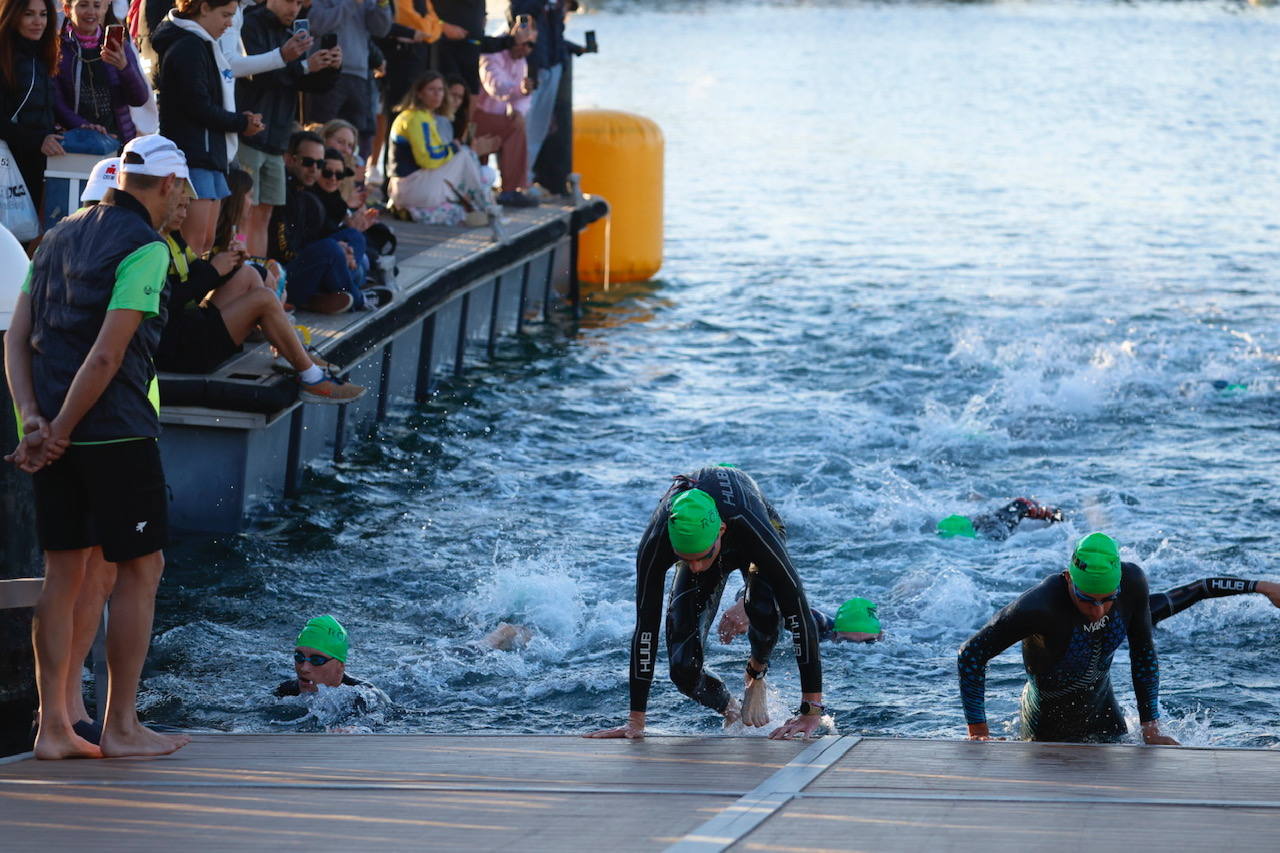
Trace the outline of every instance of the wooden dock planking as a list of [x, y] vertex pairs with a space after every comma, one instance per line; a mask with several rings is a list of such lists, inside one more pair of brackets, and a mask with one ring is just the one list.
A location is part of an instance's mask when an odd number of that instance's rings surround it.
[[642, 742], [594, 741], [568, 736], [306, 735], [201, 735], [181, 752], [161, 759], [9, 763], [0, 766], [0, 835], [12, 849], [170, 851], [181, 847], [235, 851], [272, 849], [375, 850], [670, 850], [677, 851], [1025, 850], [1120, 851], [1205, 849], [1280, 850], [1280, 753], [1270, 751], [878, 739], [828, 738], [806, 744], [753, 738], [650, 738]]

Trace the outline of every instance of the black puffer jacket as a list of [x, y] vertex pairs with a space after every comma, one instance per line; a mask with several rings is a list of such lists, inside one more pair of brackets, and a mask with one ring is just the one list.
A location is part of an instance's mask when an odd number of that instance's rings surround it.
[[153, 31], [152, 42], [160, 61], [156, 82], [161, 134], [170, 139], [186, 154], [188, 167], [226, 172], [229, 166], [226, 133], [241, 133], [247, 128], [247, 117], [242, 113], [226, 111], [223, 106], [223, 92], [219, 69], [213, 53], [217, 45], [179, 27], [166, 19]]
[[42, 59], [38, 54], [38, 43], [15, 35], [13, 56], [15, 83], [13, 88], [0, 84], [0, 139], [8, 142], [16, 157], [38, 155], [45, 137], [54, 132], [54, 93], [51, 69], [46, 68]]
[[[242, 141], [254, 148], [272, 154], [281, 154], [285, 152], [295, 119], [298, 91], [317, 93], [329, 91], [337, 81], [340, 69], [330, 67], [314, 73], [305, 73], [304, 60], [300, 58], [289, 63], [283, 68], [238, 79], [236, 83], [237, 108], [261, 113], [265, 131]], [[242, 45], [249, 56], [277, 50], [293, 35], [265, 5], [251, 5], [245, 11], [241, 34]]]

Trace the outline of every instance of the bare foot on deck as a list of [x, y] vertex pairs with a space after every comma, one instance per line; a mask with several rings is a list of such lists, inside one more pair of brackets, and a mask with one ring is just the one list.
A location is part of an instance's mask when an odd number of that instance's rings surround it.
[[170, 754], [188, 744], [191, 739], [188, 735], [182, 734], [169, 735], [155, 732], [139, 724], [125, 732], [104, 729], [100, 743], [102, 757], [156, 756]]
[[767, 708], [767, 692], [764, 678], [752, 679], [745, 689], [742, 704], [742, 720], [745, 726], [759, 727], [766, 725], [769, 721], [769, 716]]
[[43, 760], [54, 760], [78, 758], [102, 758], [103, 754], [100, 748], [90, 743], [72, 732], [62, 736], [55, 736], [41, 730], [37, 736], [34, 747], [34, 757]]

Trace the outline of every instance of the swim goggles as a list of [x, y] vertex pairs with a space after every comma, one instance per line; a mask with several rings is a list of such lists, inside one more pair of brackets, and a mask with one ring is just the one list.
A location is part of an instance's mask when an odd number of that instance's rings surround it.
[[1100, 598], [1096, 598], [1088, 595], [1081, 592], [1073, 586], [1072, 590], [1076, 598], [1083, 602], [1092, 605], [1099, 605], [1117, 600], [1120, 594], [1120, 590], [1118, 589], [1110, 595]]
[[314, 667], [321, 667], [336, 658], [328, 657], [318, 654], [305, 655], [299, 651], [295, 651], [294, 658], [296, 664], [309, 663]]

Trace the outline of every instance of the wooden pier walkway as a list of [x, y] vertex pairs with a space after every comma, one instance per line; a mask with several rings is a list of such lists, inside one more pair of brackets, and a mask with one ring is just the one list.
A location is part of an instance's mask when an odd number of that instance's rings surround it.
[[0, 764], [0, 844], [9, 851], [256, 851], [265, 850], [634, 851], [1011, 851], [1280, 851], [1280, 751], [825, 737], [808, 743], [749, 738], [652, 737], [642, 742], [594, 741], [568, 736], [311, 735], [212, 735], [201, 735], [175, 755], [152, 760], [38, 762], [28, 759]]

